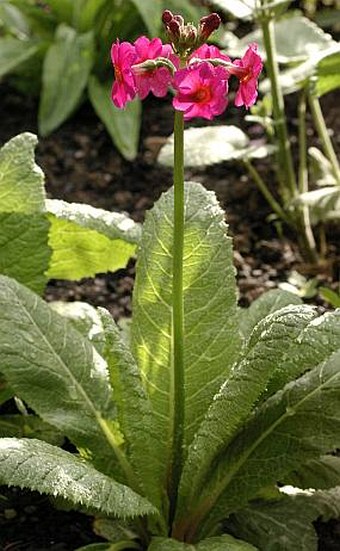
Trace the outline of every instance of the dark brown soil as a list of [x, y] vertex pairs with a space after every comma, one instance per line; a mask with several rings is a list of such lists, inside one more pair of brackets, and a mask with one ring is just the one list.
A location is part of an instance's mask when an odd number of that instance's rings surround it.
[[[87, 103], [66, 124], [51, 136], [40, 140], [36, 158], [46, 174], [46, 186], [50, 197], [85, 203], [110, 210], [126, 211], [137, 221], [143, 221], [145, 210], [149, 209], [162, 192], [170, 187], [172, 178], [171, 171], [156, 165], [157, 152], [172, 130], [172, 112], [169, 101], [150, 98], [145, 102], [140, 147], [137, 159], [132, 163], [126, 162], [116, 151], [103, 127]], [[316, 270], [302, 260], [290, 232], [286, 230], [284, 237], [278, 232], [278, 228], [267, 220], [270, 210], [254, 184], [237, 164], [223, 164], [203, 170], [187, 171], [187, 179], [201, 181], [207, 188], [215, 191], [226, 213], [235, 249], [234, 257], [240, 293], [240, 305], [246, 306], [259, 295], [286, 280], [293, 269], [334, 289], [338, 287], [340, 260], [340, 228], [335, 226], [327, 228], [328, 248], [327, 262]], [[92, 535], [89, 519], [83, 515], [55, 510], [47, 499], [35, 494], [16, 490], [0, 489], [0, 549], [7, 551], [41, 551], [45, 550], [72, 551], [77, 547], [99, 539]], [[77, 282], [51, 281], [46, 290], [46, 300], [84, 300], [94, 305], [106, 306], [116, 319], [131, 315], [131, 294], [134, 278], [134, 260], [126, 269]], [[18, 133], [25, 131], [36, 132], [36, 102], [23, 97], [0, 83], [0, 145]], [[340, 113], [335, 94], [330, 94], [323, 99], [327, 120], [334, 131], [334, 143], [339, 150], [340, 142]], [[320, 551], [340, 550], [339, 523], [319, 524], [321, 538]], [[260, 126], [245, 124], [242, 111], [230, 107], [217, 123], [235, 124], [248, 129], [253, 138], [261, 137], [262, 133]], [[257, 166], [267, 181], [275, 182], [270, 160], [262, 160]], [[289, 99], [290, 129], [294, 134], [297, 128], [295, 98]], [[309, 137], [316, 145], [318, 140], [309, 127]], [[327, 307], [317, 296], [312, 301]]]

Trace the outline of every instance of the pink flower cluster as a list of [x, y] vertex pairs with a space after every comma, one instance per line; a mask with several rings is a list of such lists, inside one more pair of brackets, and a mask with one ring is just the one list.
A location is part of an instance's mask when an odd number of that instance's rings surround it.
[[185, 120], [200, 117], [210, 120], [214, 117], [223, 113], [227, 106], [228, 81], [231, 75], [237, 76], [239, 83], [234, 105], [249, 107], [255, 103], [257, 96], [258, 77], [262, 69], [262, 61], [257, 52], [257, 44], [251, 44], [242, 59], [238, 59], [233, 62], [216, 47], [204, 44], [195, 50], [187, 60], [185, 67], [180, 67], [180, 60], [169, 44], [163, 45], [159, 37], [151, 40], [143, 36], [137, 39], [134, 44], [118, 41], [112, 45], [111, 56], [115, 72], [115, 79], [112, 91], [112, 101], [119, 108], [124, 108], [127, 102], [137, 96], [143, 99], [151, 92], [158, 97], [164, 97], [171, 86], [175, 93], [173, 100], [173, 105], [175, 109], [184, 113]]

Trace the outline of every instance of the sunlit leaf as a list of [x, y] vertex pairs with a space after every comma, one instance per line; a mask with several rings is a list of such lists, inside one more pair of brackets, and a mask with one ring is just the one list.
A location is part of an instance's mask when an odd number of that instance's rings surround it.
[[0, 37], [0, 78], [16, 69], [16, 67], [25, 62], [30, 58], [34, 56], [39, 49], [39, 44], [36, 42], [28, 40], [20, 40], [16, 38], [6, 37]]

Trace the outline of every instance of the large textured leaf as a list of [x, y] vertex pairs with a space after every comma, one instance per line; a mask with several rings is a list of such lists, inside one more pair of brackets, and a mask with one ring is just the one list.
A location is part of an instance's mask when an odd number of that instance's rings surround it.
[[181, 499], [178, 510], [179, 518], [186, 515], [188, 504], [201, 494], [205, 479], [209, 475], [213, 461], [226, 447], [242, 424], [249, 418], [255, 403], [266, 389], [273, 372], [281, 366], [285, 366], [285, 358], [293, 354], [298, 340], [302, 331], [317, 315], [313, 308], [306, 306], [289, 306], [266, 317], [255, 328], [248, 342], [242, 358], [233, 370], [215, 397], [202, 424], [199, 428], [189, 449], [187, 461], [184, 468], [180, 491]]
[[[261, 158], [267, 156], [273, 149], [269, 146], [256, 144], [252, 144], [246, 134], [237, 127], [230, 125], [228, 126], [214, 126], [198, 128], [190, 128], [184, 131], [185, 146], [184, 159], [185, 166], [196, 167], [208, 166], [225, 161], [234, 160], [245, 158]], [[174, 138], [173, 134], [161, 151], [158, 160], [162, 164], [173, 167], [173, 156]]]
[[[286, 63], [301, 62], [314, 56], [319, 54], [321, 50], [327, 50], [331, 46], [335, 46], [336, 42], [332, 40], [331, 36], [325, 32], [313, 22], [298, 14], [285, 17], [275, 23], [274, 31], [277, 51], [277, 58], [280, 63]], [[237, 41], [237, 48], [235, 45], [228, 55], [233, 55], [238, 57], [243, 54], [250, 42], [256, 42], [259, 46], [259, 52], [262, 57], [265, 57], [265, 52], [263, 44], [262, 32], [259, 28]], [[294, 35], [294, 40], [290, 39]]]
[[22, 133], [12, 139], [4, 145], [0, 151], [0, 211], [9, 213], [14, 212], [30, 214], [30, 213], [41, 212], [45, 210], [44, 176], [42, 171], [35, 162], [34, 155], [34, 150], [37, 143], [37, 139], [35, 135], [28, 133]]
[[251, 304], [249, 308], [241, 309], [240, 316], [240, 328], [242, 335], [245, 339], [248, 339], [256, 324], [268, 315], [282, 308], [291, 304], [302, 304], [301, 298], [290, 292], [278, 289], [274, 289], [263, 294]]
[[85, 204], [69, 203], [58, 200], [46, 200], [46, 207], [50, 215], [51, 227], [49, 237], [49, 243], [53, 252], [48, 274], [49, 278], [72, 279], [77, 279], [94, 275], [99, 272], [112, 271], [125, 267], [129, 259], [134, 253], [140, 237], [140, 226], [124, 214], [111, 212], [95, 208]]
[[112, 392], [105, 363], [88, 341], [79, 334], [67, 320], [56, 313], [36, 295], [13, 280], [0, 275], [0, 363], [3, 374], [19, 396], [47, 422], [56, 427], [65, 434], [99, 466], [109, 472], [113, 468], [120, 441], [116, 434], [113, 422], [115, 414], [112, 402]]
[[[186, 400], [185, 441], [190, 442], [215, 393], [227, 375], [238, 352], [239, 344], [236, 316], [236, 294], [230, 240], [226, 235], [226, 227], [222, 220], [224, 216], [213, 194], [196, 183], [186, 183], [185, 188], [184, 298], [185, 340], [184, 355]], [[172, 335], [171, 316], [173, 213], [173, 191], [171, 188], [147, 215], [138, 257], [137, 275], [134, 294], [134, 313], [131, 332], [134, 353], [154, 409], [156, 427], [163, 450], [164, 467], [166, 471], [166, 459], [171, 450], [173, 434], [171, 422], [173, 403], [172, 374]]]
[[14, 70], [21, 64], [35, 55], [39, 48], [39, 45], [35, 42], [8, 37], [0, 37], [0, 78]]
[[244, 506], [249, 500], [254, 499], [260, 489], [274, 483], [302, 464], [340, 445], [340, 341], [339, 348], [332, 356], [294, 382], [290, 383], [261, 406], [251, 420], [239, 434], [225, 452], [214, 470], [211, 483], [206, 485], [202, 497], [197, 509], [201, 510], [204, 503], [216, 503], [206, 523], [201, 524], [201, 531], [210, 530], [216, 523], [230, 513]]
[[84, 336], [88, 339], [102, 356], [105, 344], [105, 339], [103, 326], [98, 312], [96, 308], [87, 303], [79, 301], [70, 302], [58, 301], [54, 301], [48, 304], [56, 312], [70, 320], [76, 329]]
[[329, 491], [318, 492], [302, 491], [297, 489], [290, 495], [283, 495], [279, 500], [267, 502], [256, 502], [230, 518], [226, 527], [239, 537], [256, 544], [261, 550], [290, 551], [318, 551], [318, 538], [312, 522], [321, 516], [326, 520], [340, 516], [340, 488], [334, 488]]
[[208, 538], [194, 545], [180, 542], [173, 539], [163, 538], [154, 538], [149, 546], [148, 551], [256, 551], [255, 547], [244, 541], [236, 539], [230, 535], [226, 534], [221, 536]]
[[159, 477], [161, 457], [159, 442], [159, 435], [153, 433], [152, 411], [150, 403], [145, 393], [139, 372], [132, 354], [122, 340], [120, 333], [111, 316], [106, 310], [100, 308], [101, 320], [105, 331], [106, 343], [104, 351], [104, 357], [108, 364], [113, 391], [114, 400], [117, 405], [117, 416], [126, 441], [126, 452], [137, 475], [144, 494], [160, 509], [163, 493]]
[[55, 41], [50, 47], [45, 57], [43, 71], [43, 85], [39, 113], [39, 130], [42, 135], [47, 135], [63, 123], [67, 118], [77, 107], [87, 83], [88, 78], [93, 62], [94, 45], [92, 31], [85, 34], [77, 34], [75, 30], [62, 24], [57, 30]]
[[97, 114], [101, 119], [105, 125], [114, 143], [122, 155], [128, 160], [132, 160], [136, 157], [138, 149], [140, 127], [141, 123], [141, 102], [137, 99], [127, 104], [124, 110], [116, 108], [112, 102], [111, 97], [111, 93], [112, 81], [104, 84], [100, 83], [96, 77], [92, 76], [89, 81], [89, 85], [88, 89], [91, 102]]
[[45, 274], [48, 268], [51, 255], [51, 251], [48, 245], [48, 233], [50, 224], [46, 216], [42, 214], [0, 213], [0, 273], [14, 278], [34, 291], [38, 293], [42, 293], [47, 282]]
[[59, 496], [72, 502], [94, 509], [123, 518], [157, 512], [148, 501], [132, 491], [129, 487], [120, 484], [111, 478], [99, 472], [90, 465], [71, 454], [47, 443], [32, 439], [2, 438], [0, 442], [0, 477], [3, 484], [13, 485], [27, 488], [55, 496]]

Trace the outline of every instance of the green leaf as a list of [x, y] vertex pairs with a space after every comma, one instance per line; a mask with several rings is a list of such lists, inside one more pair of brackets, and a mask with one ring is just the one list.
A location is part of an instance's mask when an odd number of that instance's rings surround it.
[[237, 431], [249, 418], [254, 406], [266, 389], [273, 374], [280, 366], [285, 367], [286, 358], [294, 354], [301, 332], [317, 315], [313, 308], [306, 306], [288, 306], [269, 315], [257, 324], [250, 337], [241, 359], [234, 367], [232, 372], [215, 396], [204, 420], [198, 430], [188, 452], [187, 460], [184, 467], [180, 489], [180, 500], [178, 508], [178, 521], [181, 525], [181, 517], [187, 517], [188, 503], [195, 503], [204, 488], [205, 480], [211, 471], [211, 466], [215, 458], [220, 456], [234, 437]]
[[0, 26], [5, 27], [6, 31], [9, 31], [11, 35], [13, 34], [19, 38], [27, 37], [30, 31], [27, 20], [21, 10], [17, 7], [13, 5], [9, 2], [1, 0], [0, 5]]
[[153, 414], [150, 402], [145, 393], [139, 372], [132, 354], [122, 340], [119, 329], [115, 324], [110, 314], [105, 309], [99, 309], [107, 343], [103, 355], [108, 364], [113, 392], [114, 400], [117, 405], [117, 416], [126, 440], [126, 452], [142, 487], [144, 495], [161, 510], [162, 489], [158, 474], [161, 469], [162, 458], [159, 443], [159, 435], [153, 432]]
[[13, 414], [9, 415], [5, 414], [1, 414], [0, 419], [0, 437], [19, 437], [36, 438], [57, 446], [61, 446], [64, 441], [63, 437], [55, 428], [48, 424], [43, 422], [39, 417], [31, 414], [27, 415], [17, 414]]
[[340, 53], [339, 51], [324, 58], [318, 63], [317, 68], [316, 75], [317, 79], [316, 86], [316, 94], [320, 97], [329, 92], [340, 88]]
[[73, 12], [73, 8], [74, 0], [48, 0], [47, 4], [48, 4], [51, 9], [53, 14], [55, 14], [60, 22], [65, 22], [71, 25], [72, 23]]
[[340, 190], [339, 186], [329, 186], [300, 194], [295, 203], [308, 206], [312, 224], [316, 224], [320, 222], [325, 222], [331, 220], [340, 220]]
[[25, 62], [36, 54], [39, 49], [39, 43], [28, 40], [21, 40], [9, 37], [0, 37], [0, 78], [16, 69], [21, 64]]
[[37, 143], [37, 137], [29, 133], [23, 133], [8, 141], [0, 150], [0, 211], [9, 213], [14, 212], [30, 214], [45, 211], [45, 206], [44, 175], [39, 166], [35, 164], [34, 154], [34, 150]]
[[[239, 351], [239, 338], [237, 326], [236, 293], [230, 238], [226, 235], [227, 228], [224, 222], [224, 214], [220, 208], [213, 193], [207, 191], [199, 184], [191, 182], [185, 184], [184, 288], [184, 312], [186, 343], [184, 351], [186, 402], [185, 442], [190, 443], [214, 395], [229, 372], [232, 364]], [[172, 421], [173, 396], [172, 379], [172, 305], [173, 189], [167, 192], [147, 215], [138, 257], [133, 307], [134, 314], [131, 329], [132, 347], [154, 410], [155, 423], [161, 446], [164, 464], [163, 469], [165, 477], [167, 459], [171, 451], [173, 434]]]
[[[267, 156], [273, 150], [271, 146], [266, 145], [252, 144], [246, 134], [236, 126], [210, 126], [198, 128], [190, 128], [184, 131], [185, 148], [184, 155], [184, 164], [188, 167], [197, 167], [208, 166], [226, 161], [248, 158], [262, 158]], [[163, 165], [173, 167], [173, 156], [174, 136], [172, 135], [165, 146], [161, 150], [158, 160]]]
[[103, 122], [113, 141], [121, 154], [128, 160], [132, 160], [136, 157], [138, 150], [139, 137], [141, 121], [141, 102], [137, 99], [127, 104], [124, 110], [116, 108], [111, 99], [111, 91], [112, 83], [108, 82], [104, 84], [99, 81], [95, 76], [90, 76], [88, 90], [90, 99], [97, 114]]
[[340, 486], [340, 457], [330, 455], [326, 455], [318, 459], [312, 460], [301, 466], [301, 468], [292, 472], [289, 476], [285, 478], [285, 482], [296, 487], [306, 489], [313, 488], [323, 490], [331, 488], [336, 486]]
[[3, 376], [0, 371], [0, 405], [1, 405], [14, 396], [14, 393]]
[[117, 471], [117, 476], [123, 477], [115, 462], [115, 455], [120, 454], [119, 446], [121, 439], [114, 424], [115, 412], [112, 402], [112, 391], [108, 378], [107, 365], [87, 340], [82, 337], [67, 320], [56, 313], [36, 295], [13, 280], [0, 275], [0, 363], [2, 372], [18, 396], [24, 400], [44, 421], [56, 427], [81, 449], [83, 454], [92, 459], [99, 468], [108, 472]]
[[94, 41], [92, 31], [85, 34], [77, 34], [75, 30], [65, 25], [59, 25], [56, 34], [55, 41], [49, 48], [44, 60], [43, 73], [43, 85], [39, 110], [39, 130], [42, 135], [46, 136], [62, 124], [77, 107], [87, 84], [89, 74], [93, 63]]
[[320, 287], [319, 289], [320, 295], [323, 299], [330, 303], [334, 308], [340, 308], [340, 294], [335, 292], [328, 288], [324, 287]]
[[98, 14], [104, 5], [108, 4], [108, 0], [73, 0], [73, 25], [77, 28], [78, 32], [85, 32], [90, 30], [94, 28]]
[[142, 2], [139, 0], [131, 0], [140, 14], [151, 36], [155, 36], [159, 35], [160, 28], [162, 20], [163, 4], [163, 0], [143, 0]]
[[256, 6], [257, 5], [256, 0], [211, 0], [210, 3], [214, 9], [226, 14], [232, 14], [235, 18], [240, 19], [248, 19], [253, 18]]
[[187, 544], [173, 539], [165, 538], [154, 538], [148, 548], [148, 551], [256, 551], [256, 548], [244, 541], [236, 539], [227, 533], [221, 536], [208, 538], [196, 544]]
[[[333, 46], [336, 46], [336, 43], [329, 34], [326, 33], [314, 23], [301, 15], [294, 13], [275, 22], [274, 31], [278, 62], [284, 64], [302, 62], [319, 54], [322, 50], [326, 50]], [[236, 57], [243, 55], [249, 43], [256, 42], [259, 46], [259, 52], [261, 57], [265, 58], [265, 52], [261, 28], [256, 30], [248, 34], [238, 41], [237, 46], [227, 53]], [[294, 35], [294, 40], [290, 39]]]
[[[316, 95], [320, 96], [330, 91], [339, 87], [339, 74], [340, 45], [332, 42], [330, 46], [314, 54], [305, 61], [283, 71], [279, 75], [279, 82], [284, 94], [289, 94], [297, 91], [310, 85], [310, 79], [313, 78], [313, 90]], [[260, 85], [260, 89], [262, 93], [269, 93], [271, 85], [269, 79], [265, 79]]]
[[155, 510], [150, 503], [127, 487], [99, 472], [90, 465], [71, 454], [59, 448], [38, 440], [28, 439], [2, 438], [0, 442], [1, 483], [29, 488], [39, 492], [62, 497], [74, 503], [78, 503], [86, 507], [99, 510], [123, 518], [154, 513]]
[[244, 509], [229, 519], [226, 526], [232, 533], [244, 539], [253, 543], [260, 549], [270, 549], [278, 551], [318, 551], [318, 538], [312, 523], [319, 515], [313, 506], [306, 499], [298, 500], [300, 496], [292, 497], [287, 496], [275, 501], [271, 501], [267, 503], [259, 502]]
[[85, 204], [69, 203], [58, 200], [46, 200], [46, 209], [50, 214], [49, 219], [51, 223], [49, 238], [49, 244], [53, 252], [49, 269], [47, 274], [49, 278], [68, 279], [78, 279], [92, 276], [100, 272], [113, 271], [125, 267], [129, 259], [134, 253], [140, 237], [140, 226], [127, 216], [121, 213], [116, 213], [95, 208]]
[[76, 549], [75, 551], [123, 551], [124, 549], [128, 550], [135, 549], [140, 550], [139, 544], [132, 542], [128, 540], [124, 540], [116, 543], [98, 543], [86, 545]]
[[51, 253], [48, 243], [48, 233], [50, 224], [46, 216], [42, 214], [0, 213], [0, 273], [14, 278], [34, 291], [41, 294], [45, 287], [47, 280], [45, 273], [48, 269]]
[[270, 549], [277, 551], [317, 551], [318, 547], [318, 538], [312, 522], [321, 516], [325, 519], [336, 518], [340, 515], [340, 488], [333, 488], [329, 491], [317, 492], [303, 491], [289, 487], [289, 495], [283, 495], [279, 500], [266, 502], [255, 502], [229, 519], [226, 526], [235, 534], [257, 545], [259, 549], [267, 549], [270, 541]]
[[319, 365], [295, 381], [291, 382], [282, 390], [270, 398], [262, 405], [224, 453], [212, 474], [212, 483], [206, 484], [198, 510], [207, 499], [215, 505], [206, 522], [201, 524], [202, 532], [209, 530], [219, 521], [230, 513], [243, 506], [250, 500], [255, 498], [259, 490], [282, 479], [287, 474], [300, 465], [340, 445], [340, 338], [338, 350]]
[[241, 333], [244, 339], [248, 339], [256, 324], [268, 315], [288, 305], [297, 305], [302, 304], [302, 300], [295, 294], [278, 289], [274, 289], [263, 294], [252, 303], [249, 308], [245, 308], [240, 310], [240, 327]]

